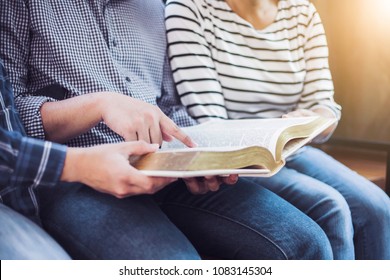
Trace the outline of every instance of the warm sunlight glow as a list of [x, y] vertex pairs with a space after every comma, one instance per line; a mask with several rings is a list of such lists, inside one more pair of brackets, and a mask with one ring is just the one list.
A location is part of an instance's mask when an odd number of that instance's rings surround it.
[[390, 0], [356, 0], [352, 2], [354, 2], [356, 10], [355, 18], [353, 20], [356, 25], [365, 33], [370, 34], [375, 38], [382, 40], [389, 40], [388, 36], [390, 33]]
[[387, 25], [389, 24], [390, 16], [390, 0], [366, 0], [362, 2], [363, 7], [364, 5], [363, 12], [366, 14], [362, 16], [365, 17], [369, 16], [371, 20], [376, 23], [386, 24]]

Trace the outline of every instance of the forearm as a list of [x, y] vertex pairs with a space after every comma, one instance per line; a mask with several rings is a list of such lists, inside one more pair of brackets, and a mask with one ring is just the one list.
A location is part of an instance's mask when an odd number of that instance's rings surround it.
[[305, 44], [304, 52], [306, 68], [306, 74], [301, 99], [298, 108], [305, 109], [309, 109], [325, 117], [334, 117], [340, 120], [341, 112], [341, 106], [334, 101], [334, 87], [328, 59], [329, 53], [325, 32], [318, 13], [316, 12], [315, 8], [311, 3], [309, 10], [309, 15], [308, 19], [309, 23], [305, 32], [307, 40]]
[[190, 115], [199, 122], [203, 122], [215, 118], [228, 119], [221, 85], [219, 81], [219, 76], [213, 60], [212, 48], [206, 38], [197, 5], [192, 1], [182, 1], [180, 4], [174, 1], [169, 1], [165, 11], [169, 58], [173, 74], [174, 81], [182, 103], [187, 109]]
[[105, 93], [91, 93], [60, 101], [54, 102], [47, 102], [43, 104], [40, 111], [45, 132], [46, 139], [54, 142], [63, 143], [86, 132], [98, 124], [102, 119], [102, 107]]

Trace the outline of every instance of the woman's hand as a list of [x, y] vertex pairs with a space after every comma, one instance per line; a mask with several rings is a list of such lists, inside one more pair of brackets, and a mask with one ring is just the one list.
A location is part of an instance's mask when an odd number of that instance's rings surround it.
[[[299, 109], [288, 113], [283, 115], [282, 117], [284, 118], [295, 117], [304, 117], [317, 116], [321, 116], [327, 118], [336, 118], [336, 115], [329, 109], [327, 109], [322, 107], [318, 107], [312, 110], [304, 109]], [[338, 123], [336, 122], [312, 140], [313, 143], [323, 143], [329, 139], [333, 133], [336, 128]]]

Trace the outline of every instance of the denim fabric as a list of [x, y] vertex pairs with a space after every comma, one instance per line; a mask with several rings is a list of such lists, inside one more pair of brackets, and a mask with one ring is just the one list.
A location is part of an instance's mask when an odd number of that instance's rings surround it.
[[291, 157], [284, 168], [276, 175], [270, 178], [252, 178], [251, 180], [271, 190], [304, 212], [320, 225], [327, 235], [330, 241], [335, 259], [390, 259], [390, 199], [379, 187], [345, 166], [320, 150], [312, 147], [305, 147], [297, 154]]
[[180, 182], [166, 190], [162, 199], [158, 200], [163, 210], [167, 215], [193, 243], [200, 252], [217, 258], [240, 259], [329, 259], [333, 257], [331, 251], [330, 244], [323, 231], [309, 218], [290, 204], [268, 190], [258, 185], [252, 184], [243, 178], [234, 186], [223, 185], [217, 193], [210, 193], [200, 196], [194, 196], [188, 193], [185, 188]]
[[0, 260], [16, 260], [39, 259], [47, 260], [48, 259], [69, 259], [69, 256], [65, 252], [51, 237], [35, 224], [26, 218], [7, 207], [0, 203]]
[[189, 193], [182, 181], [172, 184], [153, 196], [139, 196], [120, 199], [96, 192], [82, 185], [66, 184], [57, 192], [47, 191], [42, 192], [41, 200], [48, 202], [42, 205], [41, 216], [44, 227], [69, 253], [73, 258], [80, 259], [199, 259], [199, 253], [215, 258], [226, 259], [332, 259], [332, 254], [330, 244], [324, 232], [318, 225], [296, 208], [268, 190], [243, 180], [234, 186], [224, 186], [217, 192], [196, 196]]

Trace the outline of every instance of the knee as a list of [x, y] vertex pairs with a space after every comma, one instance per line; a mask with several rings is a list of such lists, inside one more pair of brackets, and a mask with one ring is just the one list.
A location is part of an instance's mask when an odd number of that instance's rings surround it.
[[[254, 250], [264, 255], [260, 256], [260, 259], [264, 259], [305, 260], [324, 260], [333, 259], [332, 249], [328, 238], [322, 228], [310, 218], [305, 215], [296, 213], [293, 219], [291, 219], [279, 221], [278, 231], [271, 234], [268, 232], [265, 239], [264, 235], [259, 237], [263, 241], [256, 244], [260, 247]], [[288, 212], [285, 216], [289, 216]]]
[[331, 227], [340, 227], [348, 231], [352, 231], [352, 220], [351, 211], [349, 206], [345, 198], [337, 191], [333, 189], [329, 189], [326, 193], [319, 195], [320, 199], [314, 204], [310, 210], [309, 215], [320, 225], [334, 225]]
[[328, 260], [333, 259], [333, 254], [330, 242], [325, 233], [319, 228], [316, 231], [316, 233], [312, 235], [303, 242], [304, 247], [306, 248], [306, 252], [303, 256], [304, 259], [315, 260]]
[[310, 219], [308, 222], [299, 224], [300, 229], [296, 228], [295, 231], [296, 236], [293, 236], [294, 240], [292, 241], [294, 250], [292, 252], [291, 259], [318, 260], [326, 260], [333, 259], [333, 254], [330, 242], [324, 231], [323, 231], [321, 227]]
[[330, 243], [327, 237], [320, 227], [314, 224], [314, 228], [305, 228], [299, 232], [295, 230], [295, 235], [290, 235], [290, 238], [287, 238], [283, 241], [276, 244], [270, 244], [270, 248], [272, 246], [268, 252], [269, 256], [262, 256], [262, 259], [294, 260], [329, 260], [333, 259], [333, 255]]
[[362, 197], [358, 198], [355, 202], [358, 207], [353, 208], [353, 216], [356, 224], [362, 226], [375, 225], [373, 224], [379, 225], [384, 228], [390, 228], [390, 200], [388, 196], [384, 193], [377, 193], [373, 192], [371, 196], [367, 197]]

